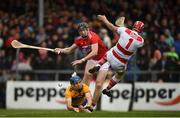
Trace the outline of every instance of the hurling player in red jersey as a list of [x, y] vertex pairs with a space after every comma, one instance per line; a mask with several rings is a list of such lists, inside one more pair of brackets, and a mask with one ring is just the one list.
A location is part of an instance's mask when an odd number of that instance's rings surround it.
[[[98, 62], [98, 60], [102, 58], [106, 53], [108, 49], [107, 48], [99, 36], [94, 32], [90, 31], [87, 23], [83, 22], [79, 24], [78, 25], [78, 31], [80, 36], [76, 38], [74, 42], [70, 47], [64, 48], [57, 48], [56, 47], [55, 52], [59, 54], [64, 53], [62, 54], [67, 54], [71, 53], [77, 48], [81, 49], [82, 51], [88, 53], [86, 56], [81, 59], [76, 60], [72, 62], [73, 67], [74, 66], [80, 64], [81, 64], [84, 62], [86, 62], [85, 70], [83, 80], [83, 82], [89, 86], [91, 80], [93, 76], [92, 74], [88, 72], [89, 69], [95, 66]], [[102, 65], [96, 79], [96, 84], [95, 91], [93, 97], [93, 101], [92, 106], [95, 106], [100, 97], [102, 86], [107, 74], [109, 66], [109, 64], [107, 64], [103, 66]]]

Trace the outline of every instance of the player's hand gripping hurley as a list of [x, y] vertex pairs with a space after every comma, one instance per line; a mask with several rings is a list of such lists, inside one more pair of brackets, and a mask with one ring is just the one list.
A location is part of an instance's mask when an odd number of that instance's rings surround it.
[[118, 17], [120, 18], [116, 19], [115, 24], [120, 27], [123, 27], [124, 25], [125, 17]]
[[55, 52], [54, 49], [46, 48], [35, 46], [24, 44], [16, 40], [13, 40], [11, 43], [12, 47], [15, 48], [25, 48], [38, 49], [45, 50], [53, 52]]

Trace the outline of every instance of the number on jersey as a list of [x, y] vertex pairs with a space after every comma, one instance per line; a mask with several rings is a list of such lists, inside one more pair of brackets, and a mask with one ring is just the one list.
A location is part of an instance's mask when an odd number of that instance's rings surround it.
[[127, 50], [129, 48], [133, 41], [133, 40], [134, 39], [130, 38], [126, 46], [125, 47]]

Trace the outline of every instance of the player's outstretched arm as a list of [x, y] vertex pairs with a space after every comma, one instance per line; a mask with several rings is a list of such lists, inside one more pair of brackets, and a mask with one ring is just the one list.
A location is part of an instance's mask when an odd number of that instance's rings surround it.
[[90, 92], [88, 92], [85, 94], [87, 101], [87, 106], [84, 108], [90, 111], [91, 113], [93, 111], [93, 107], [91, 106], [92, 104], [92, 96]]
[[83, 58], [86, 60], [88, 60], [92, 58], [98, 54], [98, 43], [94, 44], [92, 44], [91, 47], [91, 51], [88, 55]]
[[87, 101], [87, 106], [91, 106], [92, 102], [92, 96], [90, 92], [89, 92], [85, 94]]
[[56, 48], [54, 49], [55, 53], [60, 54], [69, 54], [73, 52], [77, 47], [76, 44], [73, 44], [73, 45], [67, 48]]
[[83, 58], [79, 60], [76, 60], [71, 63], [73, 67], [74, 66], [80, 64], [92, 58], [97, 55], [98, 51], [98, 44], [95, 44], [91, 45], [91, 47], [92, 51], [86, 56]]
[[105, 15], [98, 15], [97, 18], [98, 19], [103, 22], [104, 22], [107, 27], [112, 31], [117, 31], [118, 27], [114, 25], [110, 22], [108, 21]]

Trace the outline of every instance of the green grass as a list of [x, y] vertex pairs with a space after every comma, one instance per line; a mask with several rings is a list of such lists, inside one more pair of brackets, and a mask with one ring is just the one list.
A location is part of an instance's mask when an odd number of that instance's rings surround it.
[[122, 112], [115, 112], [99, 111], [95, 111], [91, 113], [77, 113], [65, 110], [24, 110], [10, 109], [8, 110], [4, 109], [0, 109], [0, 117], [33, 117], [180, 117], [180, 112], [160, 111], [140, 111]]

